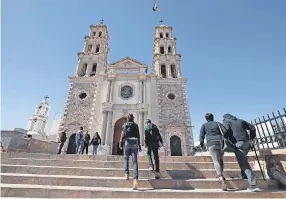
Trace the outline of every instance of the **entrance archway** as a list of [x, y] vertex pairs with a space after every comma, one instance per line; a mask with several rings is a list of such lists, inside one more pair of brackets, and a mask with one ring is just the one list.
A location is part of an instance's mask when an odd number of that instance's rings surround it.
[[71, 135], [69, 139], [67, 151], [67, 154], [76, 154], [76, 141], [75, 140], [76, 134], [75, 133]]
[[119, 145], [122, 129], [123, 124], [126, 122], [126, 118], [122, 118], [118, 120], [117, 121], [114, 126], [114, 135], [113, 140], [112, 155], [123, 155], [123, 150], [120, 150]]
[[178, 136], [174, 135], [172, 137], [171, 135], [170, 142], [171, 156], [182, 156], [181, 141], [181, 140]]

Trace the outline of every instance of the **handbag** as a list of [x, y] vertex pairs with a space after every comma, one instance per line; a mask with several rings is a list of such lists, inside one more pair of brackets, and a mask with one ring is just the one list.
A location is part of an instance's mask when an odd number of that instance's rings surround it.
[[220, 132], [222, 136], [221, 145], [221, 150], [224, 152], [232, 152], [236, 151], [237, 148], [235, 144], [232, 143], [229, 139], [225, 137], [223, 131], [222, 131], [220, 123], [218, 123], [218, 125]]

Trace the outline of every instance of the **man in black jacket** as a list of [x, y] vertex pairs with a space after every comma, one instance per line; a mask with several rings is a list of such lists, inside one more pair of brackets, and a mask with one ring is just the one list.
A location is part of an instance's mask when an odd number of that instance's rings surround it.
[[124, 163], [125, 177], [128, 181], [129, 177], [129, 159], [130, 155], [132, 156], [133, 168], [133, 188], [135, 191], [138, 187], [138, 159], [137, 154], [138, 156], [138, 150], [141, 151], [140, 140], [139, 128], [137, 124], [134, 122], [134, 118], [133, 114], [129, 113], [126, 118], [127, 118], [127, 122], [122, 126], [122, 132], [120, 140], [120, 148], [121, 150], [124, 146]]
[[89, 142], [91, 138], [90, 139], [90, 135], [87, 130], [86, 133], [84, 137], [84, 145], [82, 150], [82, 154], [83, 154], [85, 149], [86, 149], [86, 154], [88, 154], [88, 152]]
[[62, 149], [67, 138], [66, 133], [67, 129], [65, 128], [61, 134], [59, 139], [59, 143], [58, 150], [57, 154], [61, 154]]
[[[230, 140], [236, 145], [237, 149], [236, 151], [235, 149], [235, 154], [239, 165], [241, 169], [241, 173], [243, 178], [248, 180], [250, 186], [249, 189], [250, 191], [255, 192], [260, 190], [257, 186], [256, 178], [249, 164], [247, 157], [247, 153], [249, 152], [250, 148], [250, 140], [253, 140], [256, 136], [256, 131], [255, 126], [245, 121], [246, 120], [239, 119], [234, 116], [230, 114], [226, 114], [222, 117], [224, 118], [223, 123], [227, 131], [227, 135], [228, 135]], [[250, 136], [247, 131], [248, 129], [250, 132]]]
[[[202, 125], [200, 132], [200, 145], [203, 149], [204, 145], [204, 140], [206, 137], [206, 143], [208, 151], [209, 151], [213, 161], [217, 176], [218, 177], [220, 181], [222, 186], [222, 190], [226, 191], [227, 190], [227, 186], [223, 172], [224, 163], [223, 162], [223, 156], [224, 154], [222, 150], [222, 137], [226, 132], [225, 128], [223, 128], [223, 125], [218, 122], [214, 121], [214, 117], [212, 113], [207, 113], [205, 116], [207, 122]], [[223, 132], [220, 131], [221, 128]]]
[[145, 145], [147, 148], [147, 155], [151, 171], [152, 170], [154, 170], [154, 165], [152, 159], [152, 152], [153, 152], [155, 163], [155, 164], [156, 170], [155, 168], [156, 173], [155, 178], [158, 179], [160, 178], [159, 159], [159, 141], [163, 146], [163, 141], [161, 136], [159, 132], [159, 130], [155, 124], [151, 123], [151, 120], [147, 119], [145, 125], [146, 123], [145, 130]]

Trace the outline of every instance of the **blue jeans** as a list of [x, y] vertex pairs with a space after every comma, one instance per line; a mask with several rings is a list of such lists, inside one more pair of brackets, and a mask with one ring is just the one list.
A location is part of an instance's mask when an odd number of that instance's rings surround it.
[[80, 140], [77, 140], [76, 143], [76, 152], [77, 154], [81, 154], [82, 152], [83, 147], [84, 145], [84, 141]]
[[137, 158], [138, 152], [138, 144], [131, 144], [127, 142], [125, 142], [124, 151], [124, 169], [126, 174], [129, 174], [129, 156], [132, 155], [133, 169], [133, 179], [138, 179], [138, 162]]
[[238, 141], [236, 144], [236, 145], [238, 148], [239, 149], [235, 151], [235, 155], [238, 163], [242, 171], [244, 171], [245, 174], [248, 180], [250, 187], [252, 187], [252, 188], [257, 186], [256, 178], [253, 171], [252, 170], [248, 161], [246, 154], [248, 153], [250, 144], [249, 145], [249, 141]]
[[96, 155], [97, 154], [97, 150], [99, 145], [93, 145], [93, 155]]

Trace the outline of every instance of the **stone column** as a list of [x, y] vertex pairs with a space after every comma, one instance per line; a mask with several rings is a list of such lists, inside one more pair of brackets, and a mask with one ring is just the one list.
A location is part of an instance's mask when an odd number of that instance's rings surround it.
[[106, 134], [105, 145], [107, 145], [111, 146], [111, 137], [112, 133], [111, 131], [112, 121], [112, 117], [113, 113], [109, 111], [107, 115], [107, 121]]
[[177, 62], [176, 67], [177, 77], [180, 78], [182, 77], [181, 71], [180, 62]]
[[138, 103], [142, 103], [142, 83], [140, 79], [139, 84], [138, 97]]
[[109, 97], [109, 102], [112, 103], [113, 102], [114, 90], [114, 82], [115, 81], [111, 80], [111, 87], [110, 91], [111, 89]]
[[110, 96], [111, 85], [111, 81], [108, 81], [107, 91], [106, 102], [109, 102]]
[[171, 65], [168, 65], [166, 66], [167, 78], [171, 78]]
[[146, 103], [147, 101], [147, 92], [146, 83], [148, 82], [144, 81], [143, 82], [143, 87], [144, 87], [143, 91], [144, 89], [143, 94], [143, 103]]
[[107, 112], [105, 111], [103, 111], [103, 115], [102, 126], [101, 133], [102, 145], [105, 145], [106, 129], [107, 116]]

